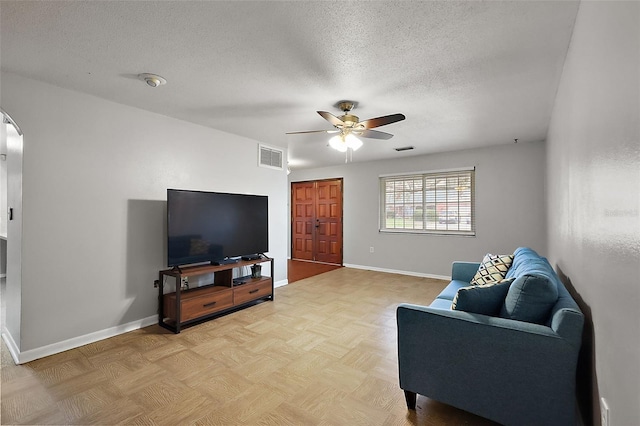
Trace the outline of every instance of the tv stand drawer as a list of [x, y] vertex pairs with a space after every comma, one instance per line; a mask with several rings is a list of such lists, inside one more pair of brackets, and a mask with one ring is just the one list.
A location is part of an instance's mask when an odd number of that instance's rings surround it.
[[[180, 305], [181, 315], [180, 322], [188, 321], [203, 316], [208, 315], [233, 306], [233, 294], [232, 290], [228, 288], [220, 289], [220, 287], [212, 287], [209, 289], [205, 289], [192, 293], [184, 292], [181, 297]], [[175, 307], [175, 292], [165, 296], [165, 312], [167, 317], [176, 320]]]
[[267, 279], [256, 283], [245, 284], [234, 288], [233, 291], [235, 305], [270, 296], [272, 292], [271, 280]]

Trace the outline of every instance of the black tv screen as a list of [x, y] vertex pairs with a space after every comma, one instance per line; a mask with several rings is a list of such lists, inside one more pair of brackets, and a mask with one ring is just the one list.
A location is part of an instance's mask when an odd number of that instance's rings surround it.
[[210, 262], [218, 262], [225, 259], [268, 252], [268, 196], [167, 189], [167, 206], [168, 266], [174, 266]]

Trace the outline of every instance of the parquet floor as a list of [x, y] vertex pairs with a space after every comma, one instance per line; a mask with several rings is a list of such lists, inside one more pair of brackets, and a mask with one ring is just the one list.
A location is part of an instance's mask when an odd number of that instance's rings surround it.
[[417, 411], [407, 411], [403, 393], [398, 386], [395, 309], [399, 302], [429, 303], [446, 284], [442, 281], [346, 268], [341, 268], [276, 289], [275, 299], [190, 328], [176, 335], [155, 325], [19, 366], [14, 365], [6, 348], [2, 349], [1, 388], [1, 424], [43, 424], [274, 425], [491, 425], [489, 421], [419, 396]]

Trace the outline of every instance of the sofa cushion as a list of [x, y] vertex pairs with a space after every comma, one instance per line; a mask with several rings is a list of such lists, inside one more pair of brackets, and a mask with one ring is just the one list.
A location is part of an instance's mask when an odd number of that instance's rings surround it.
[[464, 287], [469, 286], [468, 282], [457, 280], [452, 280], [440, 293], [437, 297], [443, 299], [447, 299], [451, 302], [460, 288]]
[[552, 268], [544, 257], [542, 257], [532, 249], [527, 247], [519, 247], [514, 252], [514, 258], [511, 266], [506, 274], [505, 278], [517, 277], [528, 273], [532, 268], [539, 269], [541, 268], [548, 269], [549, 275], [553, 275]]
[[492, 316], [498, 315], [503, 305], [510, 286], [514, 279], [506, 279], [496, 283], [474, 285], [460, 288], [457, 293], [452, 302], [451, 309]]
[[546, 324], [551, 310], [558, 298], [558, 289], [556, 283], [545, 276], [541, 274], [530, 275], [526, 274], [515, 279], [509, 288], [499, 315], [504, 318], [540, 324]]
[[429, 307], [438, 309], [451, 310], [451, 304], [452, 304], [451, 300], [446, 299], [437, 297], [429, 306]]
[[504, 279], [513, 261], [514, 255], [494, 255], [487, 253], [484, 257], [476, 273], [471, 281], [471, 285], [479, 285], [498, 282]]

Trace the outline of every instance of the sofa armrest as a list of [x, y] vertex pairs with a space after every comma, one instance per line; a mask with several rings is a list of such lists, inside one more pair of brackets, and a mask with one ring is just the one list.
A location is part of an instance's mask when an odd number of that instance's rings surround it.
[[402, 389], [432, 398], [505, 424], [574, 424], [575, 373], [578, 350], [547, 326], [457, 311], [450, 311], [402, 303], [397, 310], [399, 376]]
[[469, 282], [472, 280], [480, 265], [480, 262], [468, 262], [456, 261], [452, 263], [452, 280], [456, 280], [465, 282]]

